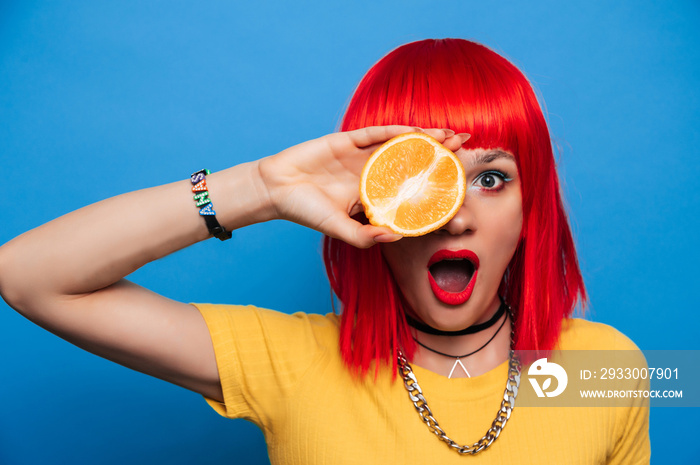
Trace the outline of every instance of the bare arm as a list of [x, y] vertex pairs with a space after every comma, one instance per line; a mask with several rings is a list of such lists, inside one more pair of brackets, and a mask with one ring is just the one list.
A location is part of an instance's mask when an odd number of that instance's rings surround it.
[[[189, 180], [121, 195], [78, 210], [22, 235], [0, 248], [0, 292], [9, 305], [32, 321], [80, 347], [121, 364], [215, 398], [221, 397], [213, 351], [206, 326], [195, 308], [157, 295], [122, 278], [147, 263], [208, 237], [208, 232], [193, 203]], [[257, 168], [257, 162], [239, 166], [208, 176], [208, 185], [220, 219], [227, 217], [228, 228], [245, 226], [244, 222], [264, 221], [268, 203], [252, 175]], [[233, 195], [228, 191], [230, 185], [240, 191]]]
[[[160, 378], [218, 400], [223, 400], [210, 336], [203, 319], [195, 307], [165, 298], [127, 281], [122, 278], [147, 263], [207, 238], [208, 232], [193, 203], [189, 180], [183, 181], [117, 196], [73, 212], [22, 235], [0, 247], [0, 293], [10, 306], [37, 324], [86, 350], [131, 368]], [[208, 176], [207, 183], [220, 223], [229, 230], [272, 219], [286, 219], [312, 228], [360, 247], [368, 247], [379, 241], [393, 240], [384, 229], [358, 223], [349, 217], [361, 209], [358, 196], [359, 174], [369, 154], [380, 143], [411, 128], [396, 126], [361, 130], [326, 136], [288, 149], [274, 156], [237, 166]], [[444, 142], [454, 150], [463, 142], [457, 135]], [[441, 130], [429, 131], [441, 141], [446, 137]]]

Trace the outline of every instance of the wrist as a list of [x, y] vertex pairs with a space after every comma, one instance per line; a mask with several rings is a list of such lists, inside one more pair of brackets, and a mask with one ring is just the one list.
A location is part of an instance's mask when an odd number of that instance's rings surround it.
[[280, 219], [277, 207], [273, 200], [271, 190], [262, 173], [261, 164], [266, 159], [251, 161], [251, 180], [254, 192], [256, 193], [260, 206], [261, 221], [269, 221], [275, 219]]
[[260, 180], [257, 166], [258, 161], [244, 163], [206, 176], [212, 202], [216, 205], [216, 216], [221, 226], [230, 231], [253, 224], [274, 219], [274, 210], [271, 206], [269, 196], [264, 185]]

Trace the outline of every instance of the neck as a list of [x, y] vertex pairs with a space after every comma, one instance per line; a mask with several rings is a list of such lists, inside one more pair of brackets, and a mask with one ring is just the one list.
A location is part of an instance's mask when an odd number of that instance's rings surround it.
[[[471, 377], [478, 376], [489, 371], [507, 360], [510, 352], [511, 338], [511, 319], [504, 314], [493, 325], [486, 329], [475, 333], [455, 336], [448, 336], [431, 334], [412, 328], [413, 335], [418, 341], [431, 349], [447, 354], [455, 356], [467, 354], [486, 344], [483, 348], [474, 354], [460, 360], [468, 370]], [[463, 370], [452, 370], [455, 364], [455, 358], [435, 353], [418, 345], [412, 363], [439, 374], [446, 376], [453, 371], [452, 377], [466, 377], [467, 375]], [[479, 322], [487, 321], [497, 313], [500, 302], [497, 298]]]
[[477, 333], [488, 329], [499, 321], [506, 312], [507, 306], [502, 298], [499, 295], [500, 305], [497, 311], [487, 320], [483, 322], [471, 325], [461, 330], [453, 331], [446, 331], [435, 328], [423, 322], [416, 319], [408, 313], [406, 315], [407, 321], [410, 326], [420, 332], [427, 334], [439, 336], [459, 336]]

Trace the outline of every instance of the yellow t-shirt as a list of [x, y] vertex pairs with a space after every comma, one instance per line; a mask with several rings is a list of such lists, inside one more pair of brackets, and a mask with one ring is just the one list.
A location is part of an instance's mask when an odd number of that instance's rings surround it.
[[[567, 407], [516, 407], [502, 434], [489, 449], [475, 456], [462, 457], [432, 435], [419, 417], [401, 381], [392, 381], [391, 369], [382, 370], [376, 380], [371, 375], [363, 380], [354, 379], [344, 365], [338, 349], [339, 323], [336, 315], [296, 314], [290, 315], [254, 307], [196, 304], [209, 328], [214, 346], [225, 402], [207, 401], [219, 414], [229, 418], [244, 418], [256, 424], [263, 430], [272, 464], [463, 464], [467, 461], [476, 464], [648, 464], [651, 457], [648, 431], [649, 411], [647, 407]], [[450, 379], [417, 366], [413, 369], [435, 417], [448, 435], [460, 444], [471, 444], [483, 436], [490, 426], [500, 406], [507, 375], [507, 361], [479, 377]], [[559, 348], [564, 350], [609, 349], [636, 350], [634, 343], [612, 327], [579, 319], [564, 321]]]

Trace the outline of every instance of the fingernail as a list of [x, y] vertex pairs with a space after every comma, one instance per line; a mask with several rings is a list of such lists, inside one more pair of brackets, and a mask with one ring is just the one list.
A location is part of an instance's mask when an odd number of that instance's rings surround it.
[[374, 237], [374, 241], [378, 243], [386, 243], [393, 242], [397, 241], [403, 237], [402, 235], [398, 234], [384, 234]]
[[462, 144], [463, 144], [471, 138], [471, 135], [467, 133], [460, 133], [459, 136], [462, 140]]
[[446, 136], [446, 138], [447, 138], [451, 137], [455, 135], [455, 131], [449, 129], [444, 128], [442, 129]]

